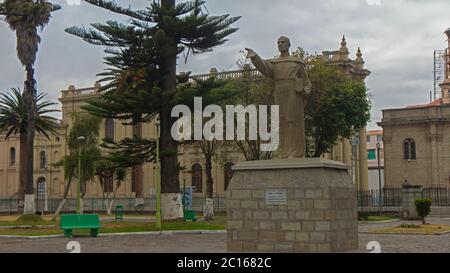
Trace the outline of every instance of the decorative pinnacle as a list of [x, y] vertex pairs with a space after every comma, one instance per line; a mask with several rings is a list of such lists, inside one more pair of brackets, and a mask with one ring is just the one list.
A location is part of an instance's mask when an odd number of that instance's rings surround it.
[[444, 33], [446, 34], [448, 38], [448, 42], [449, 46], [448, 46], [450, 49], [450, 28], [448, 28]]
[[362, 56], [362, 53], [360, 48], [359, 46], [357, 52], [356, 56], [359, 58], [363, 57]]
[[345, 36], [344, 34], [341, 42], [341, 46], [343, 47], [346, 47], [347, 43], [345, 37]]
[[356, 66], [360, 69], [363, 69], [364, 67], [364, 61], [362, 57], [362, 53], [360, 47], [358, 47], [358, 48], [355, 61]]
[[450, 40], [450, 26], [444, 33], [447, 35]]

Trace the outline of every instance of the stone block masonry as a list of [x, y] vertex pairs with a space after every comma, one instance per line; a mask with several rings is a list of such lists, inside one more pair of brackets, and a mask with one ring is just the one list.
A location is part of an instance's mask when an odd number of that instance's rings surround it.
[[[228, 187], [227, 198], [228, 235], [227, 245], [228, 251], [243, 252], [341, 252], [356, 249], [358, 245], [357, 206], [356, 187], [353, 183], [344, 165], [337, 162], [321, 159], [287, 159], [249, 162], [239, 164], [234, 167], [234, 176]], [[267, 192], [273, 192], [280, 193], [275, 201], [267, 199]]]

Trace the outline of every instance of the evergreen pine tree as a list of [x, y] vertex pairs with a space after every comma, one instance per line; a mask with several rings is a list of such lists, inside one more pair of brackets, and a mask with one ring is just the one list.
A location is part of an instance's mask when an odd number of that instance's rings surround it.
[[175, 119], [170, 117], [170, 112], [175, 103], [179, 103], [176, 98], [177, 80], [176, 66], [178, 56], [183, 53], [186, 59], [189, 55], [211, 51], [215, 47], [226, 42], [226, 37], [238, 30], [230, 26], [240, 18], [227, 15], [217, 16], [211, 16], [203, 12], [204, 1], [195, 0], [175, 4], [175, 0], [150, 1], [148, 8], [144, 10], [134, 10], [130, 8], [123, 8], [112, 1], [104, 0], [85, 0], [90, 4], [130, 18], [129, 23], [125, 25], [113, 21], [109, 21], [103, 24], [93, 24], [91, 29], [72, 27], [65, 31], [80, 37], [91, 44], [105, 46], [107, 55], [106, 61], [111, 67], [101, 75], [108, 84], [104, 85], [102, 98], [96, 102], [92, 102], [88, 110], [101, 116], [125, 120], [130, 120], [132, 124], [142, 121], [147, 121], [158, 114], [160, 121], [161, 178], [163, 194], [178, 194], [180, 190], [179, 178], [178, 153], [178, 143], [171, 138], [171, 128]]

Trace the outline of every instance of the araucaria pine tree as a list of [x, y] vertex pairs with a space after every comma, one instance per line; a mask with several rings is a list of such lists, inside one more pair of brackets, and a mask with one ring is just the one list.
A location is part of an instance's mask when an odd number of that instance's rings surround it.
[[[238, 30], [230, 26], [240, 18], [227, 15], [211, 16], [204, 12], [203, 6], [205, 2], [196, 0], [175, 4], [175, 0], [149, 1], [149, 6], [144, 10], [136, 10], [121, 7], [113, 1], [101, 0], [86, 0], [87, 3], [130, 18], [127, 24], [121, 24], [113, 21], [109, 21], [103, 24], [93, 24], [91, 29], [76, 27], [69, 28], [65, 31], [80, 37], [91, 44], [105, 46], [107, 55], [106, 60], [111, 67], [101, 75], [106, 83], [101, 99], [91, 103], [87, 109], [96, 115], [118, 119], [135, 124], [139, 122], [146, 122], [159, 115], [160, 123], [161, 173], [162, 207], [163, 217], [167, 219], [182, 217], [179, 175], [178, 152], [178, 143], [171, 137], [171, 128], [176, 119], [170, 116], [172, 107], [180, 102], [177, 95], [177, 58], [181, 53], [186, 60], [189, 55], [211, 51], [215, 47], [221, 45], [227, 41], [228, 36]], [[141, 145], [142, 141], [136, 141], [137, 145]], [[140, 136], [135, 134], [135, 140]]]

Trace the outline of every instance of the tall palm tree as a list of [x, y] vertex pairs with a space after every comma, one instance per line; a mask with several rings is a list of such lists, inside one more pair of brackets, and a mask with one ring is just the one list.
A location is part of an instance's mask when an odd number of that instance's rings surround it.
[[36, 82], [34, 76], [34, 65], [38, 50], [38, 46], [41, 40], [38, 34], [38, 29], [42, 29], [49, 23], [51, 16], [51, 12], [60, 9], [60, 6], [56, 5], [44, 0], [3, 0], [0, 6], [0, 16], [4, 16], [4, 20], [8, 23], [11, 29], [16, 32], [17, 46], [17, 55], [20, 61], [25, 68], [26, 72], [25, 88], [22, 97], [26, 114], [26, 129], [23, 133], [23, 141], [21, 149], [26, 156], [20, 165], [24, 165], [22, 176], [25, 186], [25, 203], [24, 214], [34, 214], [35, 210], [34, 197], [33, 170], [33, 154], [34, 132], [37, 115], [36, 90]]
[[[5, 132], [5, 139], [7, 139], [13, 135], [19, 135], [20, 143], [20, 155], [19, 186], [19, 197], [23, 202], [24, 196], [24, 190], [25, 186], [24, 181], [24, 174], [25, 172], [23, 164], [27, 159], [27, 155], [25, 147], [26, 143], [26, 135], [28, 128], [28, 120], [25, 102], [23, 93], [17, 89], [12, 89], [12, 93], [6, 93], [0, 94], [0, 131]], [[50, 134], [56, 134], [60, 124], [58, 120], [47, 114], [54, 112], [59, 112], [59, 110], [48, 108], [57, 104], [56, 103], [44, 100], [45, 94], [41, 93], [36, 96], [36, 114], [34, 130], [48, 138], [50, 137]]]

